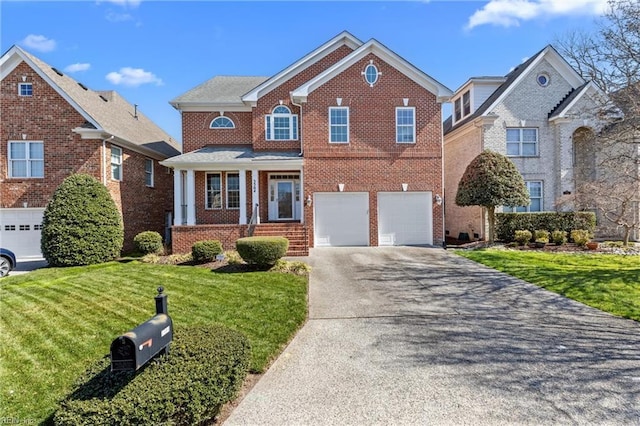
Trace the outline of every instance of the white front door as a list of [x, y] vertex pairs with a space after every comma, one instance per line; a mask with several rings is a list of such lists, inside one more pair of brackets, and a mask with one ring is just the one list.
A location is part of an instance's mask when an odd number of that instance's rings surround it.
[[269, 189], [269, 220], [273, 221], [300, 220], [300, 185], [298, 180], [270, 180]]

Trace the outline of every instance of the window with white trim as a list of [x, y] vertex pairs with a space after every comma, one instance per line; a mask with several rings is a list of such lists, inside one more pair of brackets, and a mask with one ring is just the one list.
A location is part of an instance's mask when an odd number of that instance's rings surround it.
[[329, 107], [329, 112], [330, 130], [329, 139], [330, 143], [349, 143], [349, 107]]
[[513, 156], [532, 157], [538, 155], [538, 128], [507, 128], [507, 136], [506, 140], [507, 156]]
[[221, 179], [221, 173], [206, 173], [206, 201], [205, 209], [222, 209], [222, 202]]
[[543, 181], [525, 181], [525, 184], [529, 193], [530, 203], [528, 206], [511, 207], [507, 207], [503, 210], [506, 212], [539, 212], [543, 211]]
[[367, 83], [372, 87], [378, 80], [380, 73], [377, 68], [374, 64], [371, 63], [366, 66], [364, 71], [363, 74]]
[[8, 154], [9, 169], [8, 174], [9, 178], [44, 178], [44, 146], [42, 141], [9, 141]]
[[234, 123], [230, 118], [223, 116], [219, 116], [212, 120], [212, 121], [210, 125], [210, 128], [215, 129], [222, 129], [227, 128], [227, 129], [231, 128], [231, 129], [235, 128], [235, 124]]
[[145, 182], [146, 186], [151, 187], [155, 186], [154, 185], [154, 167], [153, 160], [149, 158], [145, 159]]
[[458, 122], [466, 117], [471, 114], [470, 90], [466, 90], [462, 95], [455, 99], [454, 104], [454, 121]]
[[33, 87], [32, 83], [19, 83], [18, 88], [18, 95], [21, 96], [32, 96], [33, 94]]
[[239, 173], [227, 173], [226, 178], [226, 191], [227, 209], [240, 209], [240, 194]]
[[122, 149], [113, 145], [111, 148], [111, 177], [113, 180], [120, 181], [122, 180]]
[[415, 143], [415, 107], [396, 107], [396, 143]]
[[265, 116], [265, 136], [267, 140], [298, 140], [298, 115], [292, 114], [290, 109], [282, 104], [273, 109], [272, 114]]

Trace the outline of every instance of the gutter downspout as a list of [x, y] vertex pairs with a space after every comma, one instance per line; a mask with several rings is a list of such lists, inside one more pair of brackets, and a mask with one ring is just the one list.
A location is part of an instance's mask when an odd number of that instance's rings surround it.
[[102, 139], [102, 175], [103, 185], [107, 186], [106, 155], [106, 143], [107, 141], [111, 141], [116, 136], [112, 135], [110, 137], [106, 139]]

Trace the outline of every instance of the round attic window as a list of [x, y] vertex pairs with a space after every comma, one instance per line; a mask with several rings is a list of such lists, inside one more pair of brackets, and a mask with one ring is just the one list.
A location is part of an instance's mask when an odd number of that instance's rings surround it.
[[378, 70], [376, 66], [372, 64], [370, 64], [366, 66], [364, 73], [365, 79], [367, 83], [371, 86], [372, 86], [377, 82], [379, 74]]
[[542, 73], [537, 76], [537, 82], [540, 86], [545, 87], [549, 84], [549, 77], [546, 73]]

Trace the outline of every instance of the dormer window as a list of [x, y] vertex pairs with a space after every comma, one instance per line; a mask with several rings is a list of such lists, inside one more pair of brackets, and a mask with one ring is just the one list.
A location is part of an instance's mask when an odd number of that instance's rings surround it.
[[18, 90], [19, 97], [20, 96], [32, 96], [33, 92], [32, 83], [19, 83]]
[[231, 128], [231, 129], [235, 128], [235, 125], [233, 121], [227, 117], [223, 116], [218, 116], [211, 122], [210, 127], [210, 128], [215, 129]]
[[455, 122], [459, 122], [466, 117], [471, 114], [470, 94], [470, 90], [467, 90], [459, 97], [454, 101], [454, 114]]
[[298, 115], [292, 114], [290, 109], [282, 104], [273, 109], [272, 114], [265, 116], [265, 138], [268, 140], [298, 140]]

